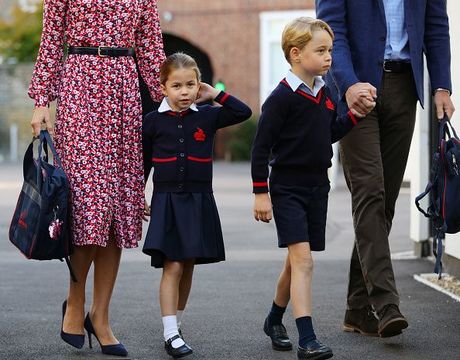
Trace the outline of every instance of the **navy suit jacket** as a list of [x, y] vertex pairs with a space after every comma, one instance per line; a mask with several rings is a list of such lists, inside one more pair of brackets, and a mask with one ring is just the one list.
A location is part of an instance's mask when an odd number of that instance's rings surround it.
[[[335, 33], [332, 68], [326, 77], [326, 81], [331, 88], [337, 91], [338, 100], [344, 100], [344, 95], [347, 89], [356, 82], [367, 82], [379, 89], [383, 72], [383, 64], [387, 31], [383, 0], [316, 0], [316, 9], [317, 17], [327, 22]], [[446, 6], [446, 0], [405, 0], [404, 6], [406, 27], [408, 34], [411, 61], [415, 83], [419, 100], [423, 106], [424, 71], [423, 62], [423, 53], [426, 57], [432, 89], [443, 88], [451, 90], [450, 62], [451, 62], [449, 27]]]

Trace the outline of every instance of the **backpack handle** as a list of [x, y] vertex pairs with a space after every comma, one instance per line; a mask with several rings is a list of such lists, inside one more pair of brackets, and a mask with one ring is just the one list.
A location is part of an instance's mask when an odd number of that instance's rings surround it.
[[453, 137], [459, 140], [459, 138], [447, 115], [446, 113], [441, 121], [440, 120], [438, 144], [440, 145], [442, 140], [446, 138], [446, 134], [450, 139], [451, 135], [450, 131], [452, 131]]

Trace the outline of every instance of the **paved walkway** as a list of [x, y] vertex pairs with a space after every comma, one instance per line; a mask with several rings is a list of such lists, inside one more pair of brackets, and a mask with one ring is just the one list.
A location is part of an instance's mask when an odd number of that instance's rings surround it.
[[[221, 264], [197, 266], [189, 307], [183, 319], [183, 334], [196, 351], [189, 359], [268, 360], [296, 359], [294, 352], [281, 353], [273, 351], [261, 329], [264, 318], [271, 303], [275, 284], [286, 251], [277, 248], [274, 225], [257, 223], [252, 219], [252, 200], [248, 164], [219, 164], [215, 165], [215, 194], [220, 210], [227, 252], [227, 261]], [[408, 318], [410, 326], [402, 336], [387, 339], [369, 338], [340, 331], [345, 305], [348, 264], [353, 242], [349, 195], [340, 181], [338, 188], [331, 193], [327, 237], [327, 251], [316, 256], [314, 283], [314, 315], [316, 331], [320, 338], [333, 349], [336, 359], [384, 360], [403, 359], [415, 360], [460, 359], [460, 304], [443, 294], [415, 281], [412, 275], [432, 271], [432, 264], [426, 260], [408, 260], [394, 261], [397, 284], [401, 294], [401, 309]], [[98, 345], [92, 351], [86, 346], [81, 350], [75, 350], [60, 341], [60, 306], [66, 295], [68, 277], [65, 265], [57, 261], [43, 262], [25, 260], [8, 241], [7, 230], [20, 185], [20, 166], [0, 164], [0, 359], [68, 360], [81, 359], [111, 359], [100, 354]], [[118, 282], [115, 289], [111, 310], [112, 325], [115, 333], [127, 347], [132, 359], [168, 359], [163, 349], [160, 313], [157, 300], [160, 271], [150, 268], [148, 258], [138, 249], [124, 251]], [[391, 238], [391, 248], [394, 253], [409, 251], [413, 248], [408, 233], [410, 199], [404, 189], [399, 200]], [[295, 340], [295, 325], [289, 309], [285, 322], [289, 332]], [[91, 283], [89, 283], [87, 299], [91, 299]]]

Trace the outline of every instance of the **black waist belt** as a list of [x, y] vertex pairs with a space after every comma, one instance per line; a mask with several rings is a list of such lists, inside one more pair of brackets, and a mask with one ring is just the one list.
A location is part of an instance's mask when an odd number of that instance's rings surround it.
[[96, 55], [102, 57], [111, 57], [130, 56], [134, 56], [135, 52], [134, 53], [134, 48], [112, 47], [102, 47], [104, 46], [96, 47], [82, 47], [70, 46], [68, 50], [68, 54], [91, 55]]
[[406, 72], [411, 71], [412, 68], [410, 62], [402, 61], [391, 61], [387, 60], [383, 62], [383, 68], [385, 72], [394, 73], [402, 73]]

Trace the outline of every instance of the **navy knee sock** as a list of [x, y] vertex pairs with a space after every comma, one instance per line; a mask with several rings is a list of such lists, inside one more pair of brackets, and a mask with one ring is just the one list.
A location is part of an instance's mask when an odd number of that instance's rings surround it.
[[281, 325], [283, 316], [286, 309], [286, 307], [282, 307], [278, 306], [275, 302], [273, 302], [272, 307], [268, 315], [268, 322], [270, 326], [275, 325]]
[[310, 316], [302, 317], [295, 319], [299, 335], [299, 346], [302, 347], [306, 347], [307, 343], [311, 341], [316, 339], [316, 336], [314, 332], [312, 323], [312, 319]]

